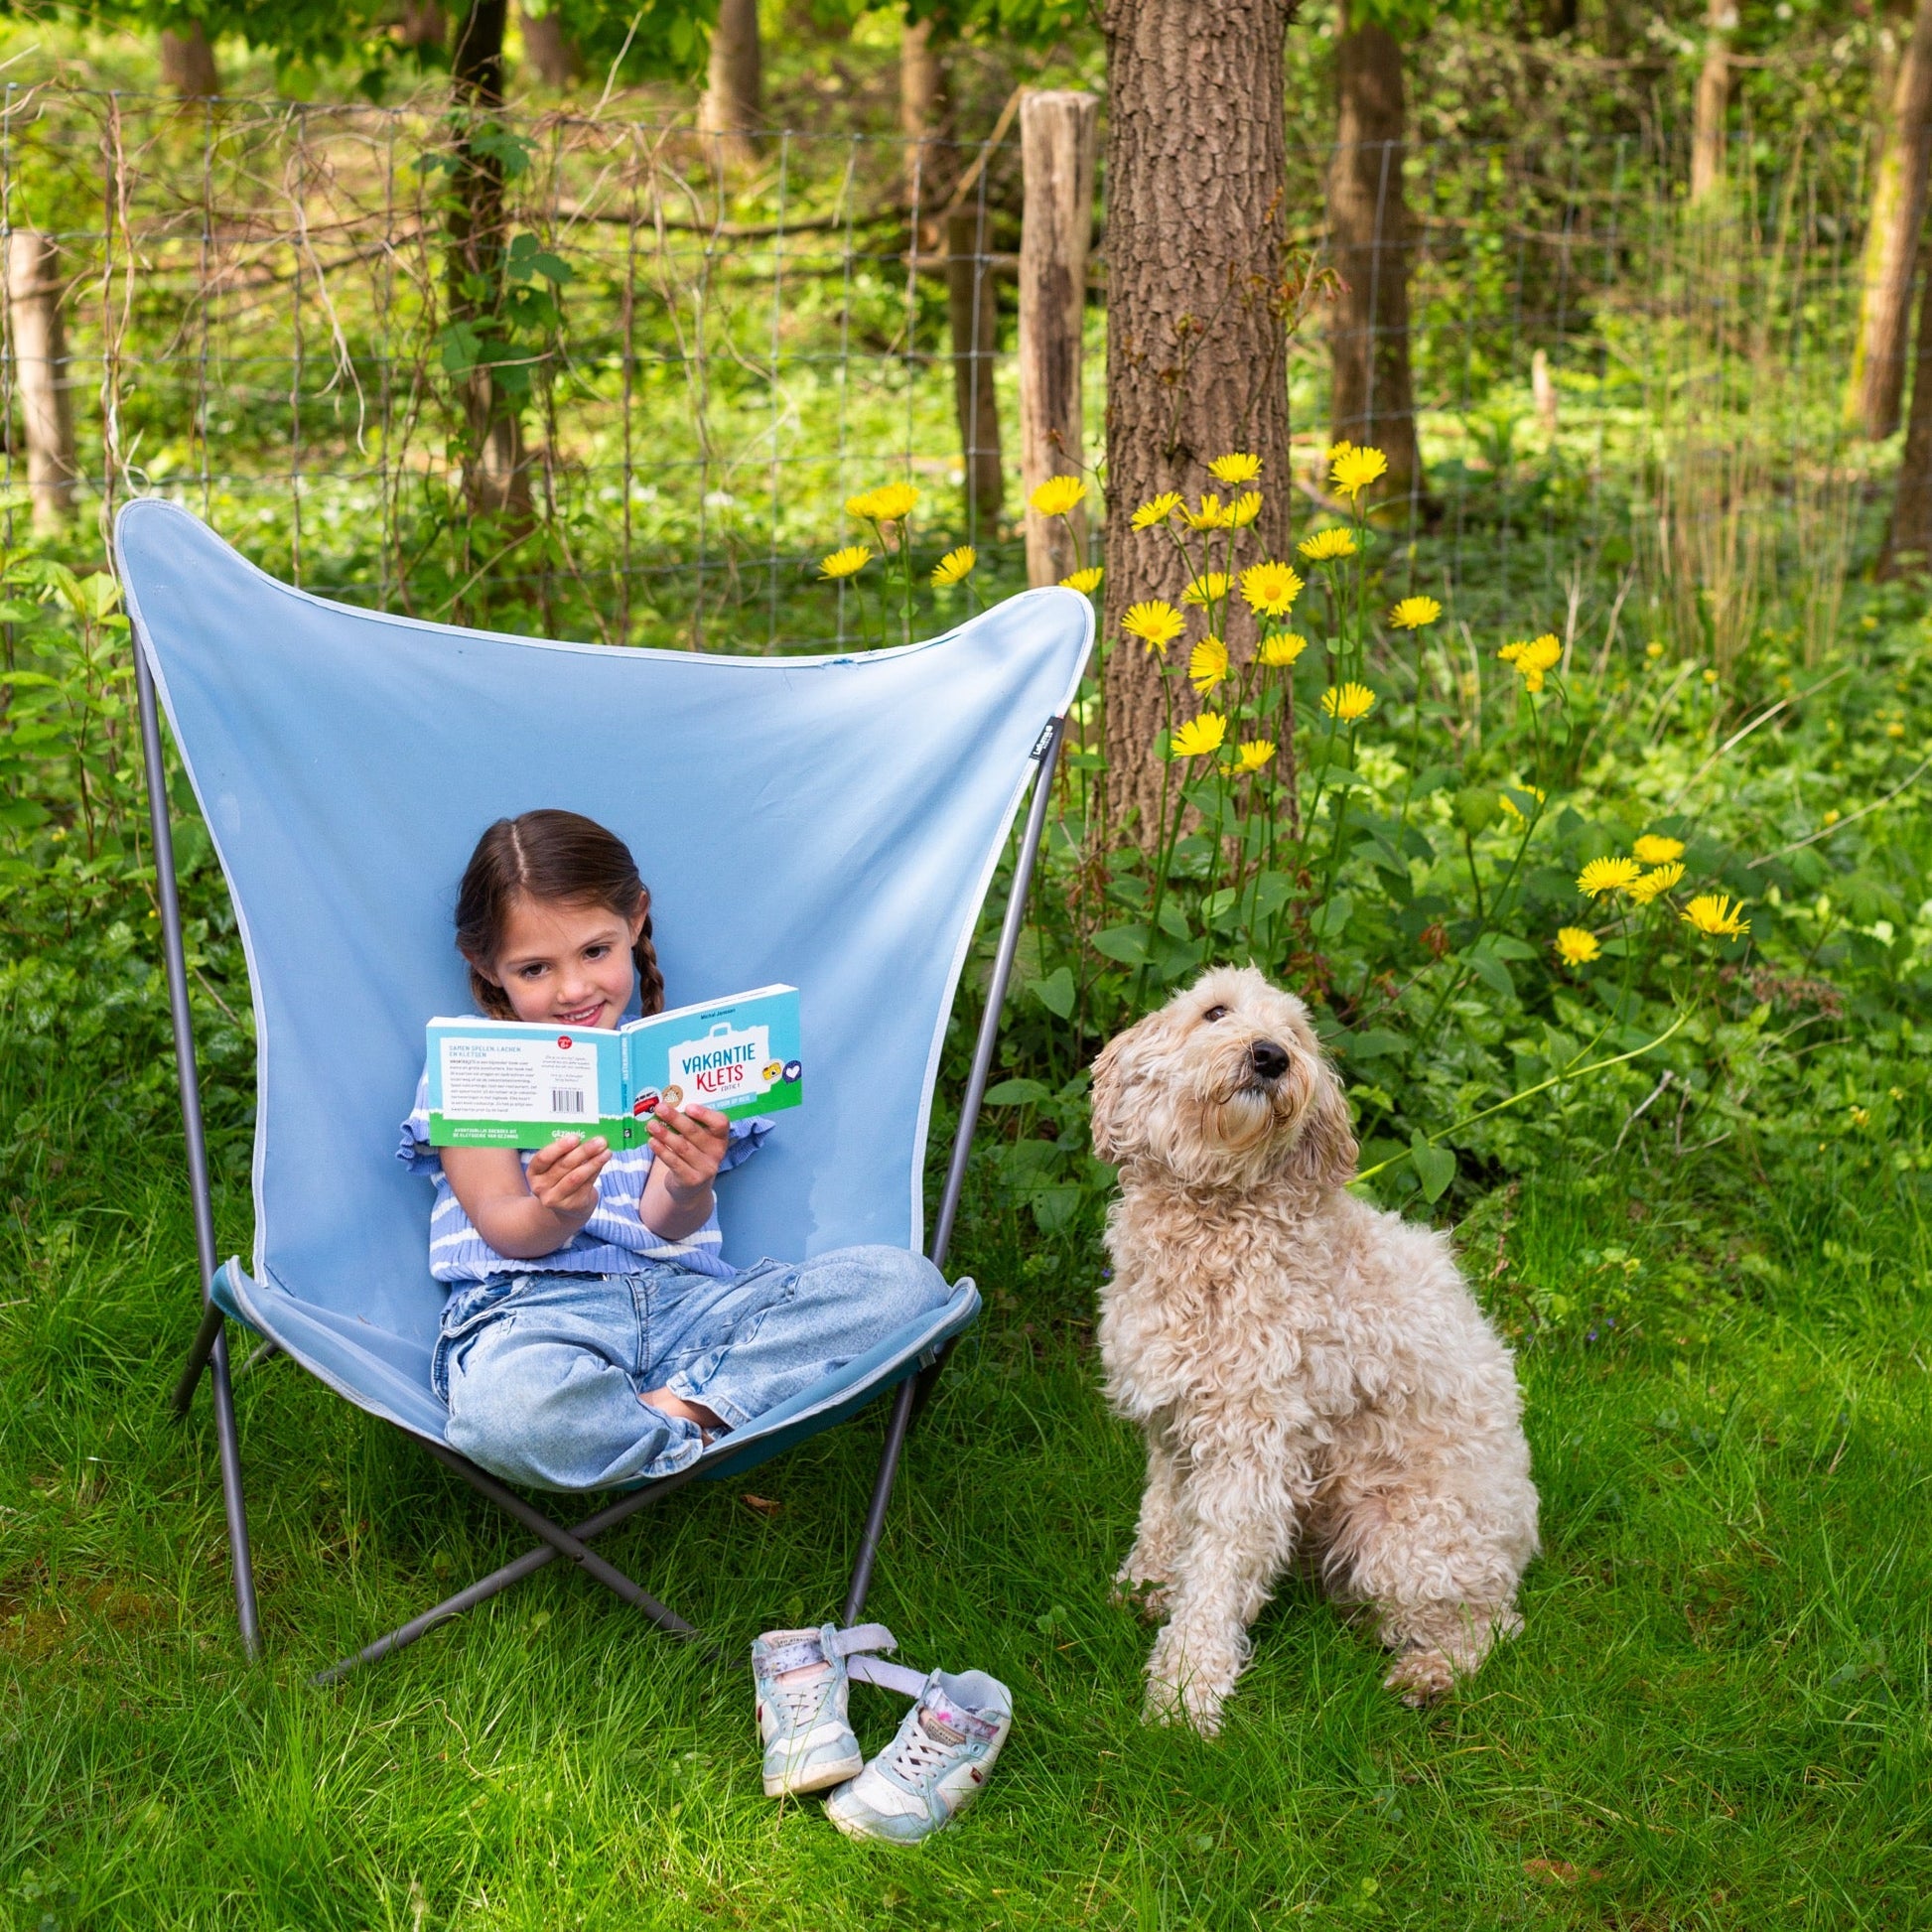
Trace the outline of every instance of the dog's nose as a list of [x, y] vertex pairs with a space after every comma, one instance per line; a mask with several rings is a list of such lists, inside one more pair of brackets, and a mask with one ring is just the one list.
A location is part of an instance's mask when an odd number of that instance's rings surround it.
[[1260, 1039], [1251, 1043], [1248, 1056], [1255, 1073], [1264, 1080], [1277, 1079], [1288, 1070], [1289, 1054], [1281, 1044], [1269, 1039]]

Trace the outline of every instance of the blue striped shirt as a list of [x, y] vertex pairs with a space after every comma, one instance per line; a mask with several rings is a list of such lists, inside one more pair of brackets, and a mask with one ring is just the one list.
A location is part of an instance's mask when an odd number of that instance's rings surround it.
[[[440, 1151], [429, 1145], [426, 1067], [411, 1112], [402, 1124], [397, 1156], [412, 1173], [431, 1178], [435, 1190], [430, 1222], [430, 1274], [448, 1283], [483, 1281], [493, 1274], [545, 1271], [596, 1274], [634, 1274], [639, 1257], [670, 1263], [718, 1279], [731, 1279], [736, 1272], [721, 1254], [722, 1235], [715, 1207], [704, 1225], [680, 1241], [664, 1241], [643, 1224], [639, 1207], [653, 1158], [649, 1147], [614, 1150], [597, 1180], [598, 1202], [588, 1222], [566, 1245], [535, 1261], [506, 1258], [490, 1248], [468, 1217], [444, 1173]], [[721, 1173], [737, 1167], [756, 1153], [774, 1123], [767, 1119], [733, 1122]], [[521, 1156], [526, 1169], [533, 1154], [528, 1150]]]

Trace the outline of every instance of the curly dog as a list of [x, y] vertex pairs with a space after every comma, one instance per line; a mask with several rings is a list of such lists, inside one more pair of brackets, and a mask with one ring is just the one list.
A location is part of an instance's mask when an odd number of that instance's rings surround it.
[[1413, 1706], [1432, 1702], [1522, 1624], [1512, 1602], [1521, 1574], [1538, 1549], [1537, 1507], [1511, 1355], [1484, 1319], [1443, 1236], [1347, 1194], [1357, 1156], [1346, 1103], [1300, 1003], [1251, 969], [1222, 968], [1111, 1041], [1094, 1064], [1093, 1139], [1097, 1156], [1118, 1165], [1121, 1190], [1107, 1224], [1113, 1275], [1103, 1291], [1100, 1344], [1110, 1403], [1145, 1431], [1149, 1469], [1135, 1543], [1117, 1583], [1166, 1619], [1147, 1666], [1149, 1721], [1184, 1720], [1209, 1735], [1250, 1653], [1249, 1628], [1277, 1580], [1295, 1562], [1313, 1568], [1333, 1600], [1373, 1615], [1383, 1644], [1400, 1655], [1384, 1681]]

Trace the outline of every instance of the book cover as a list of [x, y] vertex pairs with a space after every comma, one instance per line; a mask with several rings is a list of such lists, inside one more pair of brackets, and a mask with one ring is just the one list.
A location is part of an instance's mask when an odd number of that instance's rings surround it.
[[661, 1099], [678, 1108], [702, 1104], [734, 1120], [802, 1104], [798, 994], [792, 987], [772, 986], [632, 1021], [619, 1029], [563, 1029], [547, 1024], [469, 1018], [435, 1018], [427, 1026], [430, 1143], [435, 1146], [540, 1148], [566, 1132], [601, 1137], [617, 1148], [644, 1144], [646, 1120]]

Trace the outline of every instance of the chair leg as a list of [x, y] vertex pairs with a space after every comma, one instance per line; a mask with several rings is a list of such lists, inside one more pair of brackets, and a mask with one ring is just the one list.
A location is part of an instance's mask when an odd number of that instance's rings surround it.
[[172, 1409], [177, 1418], [184, 1418], [191, 1408], [195, 1391], [222, 1329], [223, 1313], [216, 1304], [210, 1301], [205, 1305], [202, 1318], [189, 1354], [172, 1396]]
[[217, 1312], [216, 1331], [209, 1354], [222, 1491], [229, 1541], [238, 1618], [244, 1652], [250, 1662], [259, 1659], [262, 1649], [226, 1343]]
[[[547, 1537], [538, 1547], [323, 1671], [310, 1680], [318, 1687], [335, 1685], [363, 1663], [375, 1662], [411, 1644], [443, 1622], [485, 1601], [549, 1565], [565, 1552], [561, 1542], [575, 1542], [579, 1547], [696, 1477], [696, 1466], [629, 1493], [566, 1531], [543, 1519], [560, 1541]], [[451, 1450], [438, 1457], [485, 1493], [492, 1479]], [[662, 1613], [680, 1623], [668, 1610]], [[424, 1441], [424, 1448], [439, 1448]]]
[[900, 1455], [913, 1411], [918, 1377], [909, 1377], [899, 1385], [889, 1425], [842, 1620], [847, 1627], [857, 1624], [863, 1612]]

